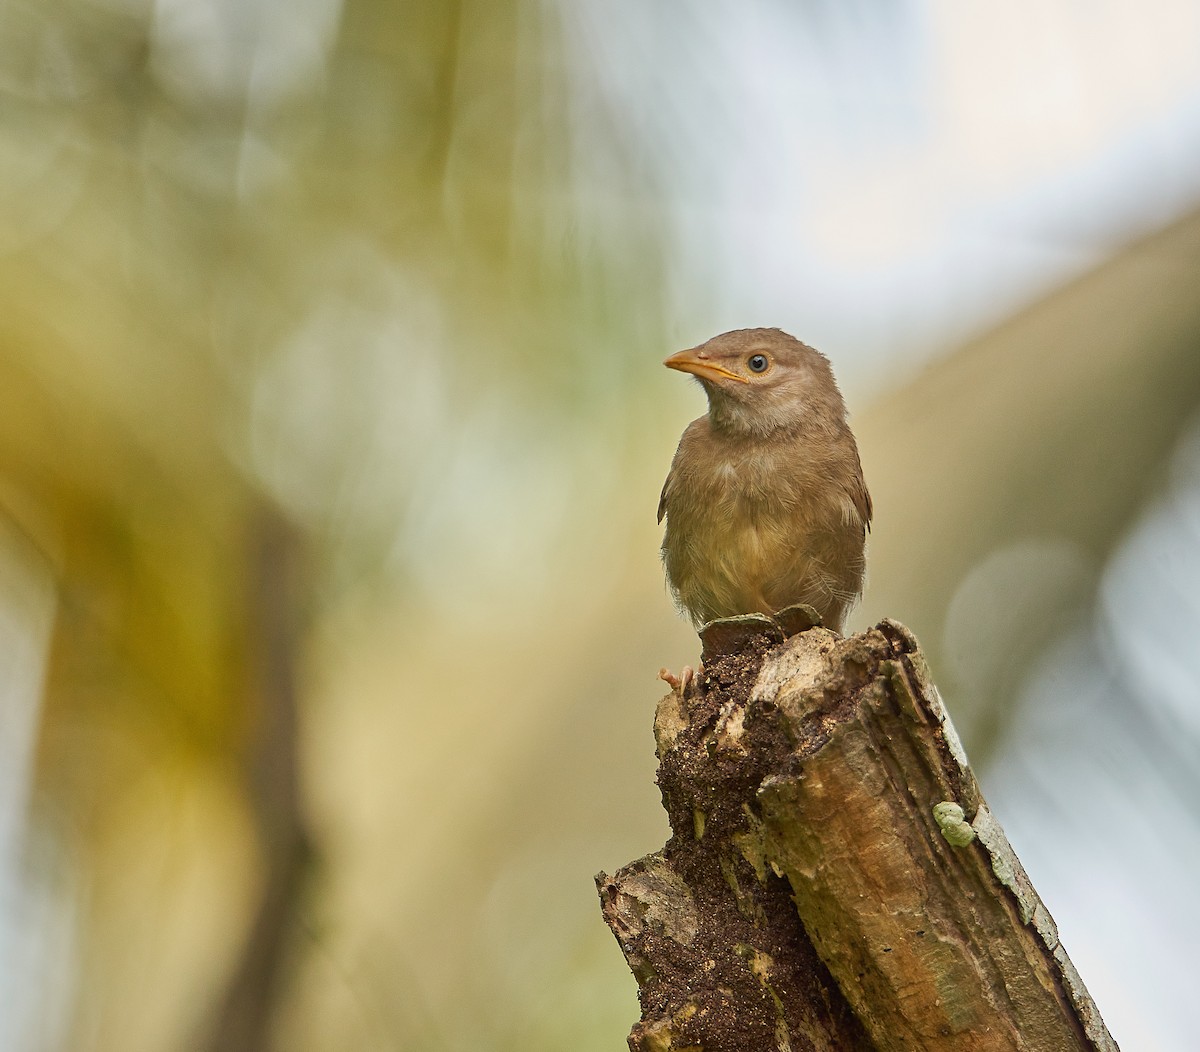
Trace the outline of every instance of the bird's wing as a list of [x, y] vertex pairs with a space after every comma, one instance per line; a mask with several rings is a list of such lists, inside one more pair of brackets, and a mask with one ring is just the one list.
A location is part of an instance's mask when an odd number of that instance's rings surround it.
[[873, 510], [873, 506], [871, 498], [862, 475], [861, 467], [854, 473], [849, 486], [849, 495], [867, 530], [869, 533]]
[[685, 478], [694, 472], [686, 466], [688, 462], [695, 466], [698, 445], [702, 454], [705, 443], [711, 441], [708, 416], [704, 416], [694, 420], [685, 428], [673, 458], [660, 495], [657, 512], [657, 521], [661, 524], [668, 509], [668, 499], [678, 474]]

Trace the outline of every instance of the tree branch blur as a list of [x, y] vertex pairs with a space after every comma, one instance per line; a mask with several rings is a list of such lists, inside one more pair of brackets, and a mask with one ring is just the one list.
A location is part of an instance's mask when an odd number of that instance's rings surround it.
[[297, 931], [296, 912], [302, 899], [312, 849], [301, 802], [298, 750], [297, 672], [302, 596], [306, 594], [302, 545], [298, 531], [273, 507], [264, 501], [250, 519], [247, 543], [247, 634], [251, 651], [249, 666], [252, 677], [248, 694], [250, 728], [244, 756], [246, 787], [259, 837], [265, 870], [258, 907], [207, 1043], [212, 1052], [257, 1052], [268, 1047], [272, 1023], [280, 997], [287, 956]]
[[923, 638], [942, 685], [956, 700], [960, 728], [979, 762], [1007, 718], [1022, 670], [1056, 630], [1090, 603], [1101, 567], [1161, 478], [1161, 465], [1200, 406], [1200, 304], [1194, 277], [1200, 267], [1200, 211], [1127, 248], [1066, 287], [1056, 290], [895, 387], [854, 419], [854, 426], [877, 510], [861, 617], [899, 616]]

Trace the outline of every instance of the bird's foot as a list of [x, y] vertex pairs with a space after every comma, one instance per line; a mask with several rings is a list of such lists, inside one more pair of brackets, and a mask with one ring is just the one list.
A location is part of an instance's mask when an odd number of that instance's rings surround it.
[[696, 686], [697, 676], [697, 671], [688, 666], [684, 666], [678, 676], [674, 674], [664, 667], [660, 669], [658, 677], [665, 682], [682, 697], [686, 696], [690, 688]]

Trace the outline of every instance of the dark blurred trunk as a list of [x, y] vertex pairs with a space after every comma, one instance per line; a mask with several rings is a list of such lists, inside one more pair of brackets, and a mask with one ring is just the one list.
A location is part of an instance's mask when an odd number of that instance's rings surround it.
[[301, 540], [296, 530], [272, 507], [262, 504], [253, 518], [247, 544], [247, 629], [253, 712], [249, 714], [250, 730], [244, 761], [246, 784], [265, 865], [264, 883], [258, 908], [236, 967], [204, 1047], [214, 1052], [259, 1052], [270, 1047], [271, 1026], [284, 984], [283, 980], [310, 855], [310, 843], [302, 811], [299, 779], [296, 668], [301, 598], [303, 593]]

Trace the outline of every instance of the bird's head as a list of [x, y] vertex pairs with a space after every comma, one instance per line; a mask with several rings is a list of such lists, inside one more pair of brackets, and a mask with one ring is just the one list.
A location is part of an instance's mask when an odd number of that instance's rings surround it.
[[757, 328], [730, 331], [715, 337], [701, 345], [672, 355], [663, 362], [668, 367], [694, 375], [705, 389], [709, 402], [709, 416], [715, 428], [764, 436], [780, 429], [792, 429], [811, 419], [845, 421], [845, 407], [827, 359], [821, 353], [776, 328]]

